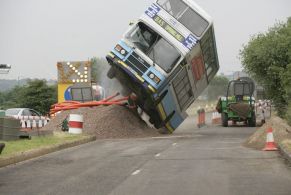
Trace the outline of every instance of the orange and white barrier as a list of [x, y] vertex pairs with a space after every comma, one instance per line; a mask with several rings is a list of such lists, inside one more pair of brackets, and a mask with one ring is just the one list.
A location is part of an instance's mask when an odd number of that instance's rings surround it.
[[198, 128], [202, 128], [200, 127], [205, 126], [205, 111], [202, 107], [202, 109], [200, 109], [197, 111], [198, 117], [198, 125], [197, 123]]
[[267, 151], [276, 151], [278, 150], [275, 145], [273, 134], [272, 129], [272, 127], [269, 127], [267, 137], [265, 148], [262, 150]]
[[82, 134], [83, 126], [83, 115], [74, 114], [70, 114], [69, 129], [69, 133], [78, 134]]
[[236, 121], [233, 120], [232, 123], [232, 125], [237, 125]]

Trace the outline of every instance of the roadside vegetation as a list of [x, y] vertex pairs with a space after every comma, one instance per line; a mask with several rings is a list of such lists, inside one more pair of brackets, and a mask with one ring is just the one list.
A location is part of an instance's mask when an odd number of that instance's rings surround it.
[[74, 134], [66, 132], [60, 131], [54, 131], [54, 136], [50, 137], [40, 137], [29, 140], [30, 139], [21, 139], [17, 141], [8, 141], [10, 142], [1, 141], [1, 143], [5, 143], [5, 147], [1, 155], [0, 156], [0, 161], [1, 159], [2, 158], [7, 157], [18, 154], [23, 152], [27, 152], [33, 150], [38, 149], [49, 146], [53, 146], [62, 143], [72, 141], [91, 136], [88, 134]]
[[265, 89], [269, 98], [274, 101], [275, 106], [278, 116], [286, 120], [290, 126], [291, 124], [291, 89], [290, 85], [291, 81], [291, 17], [285, 22], [277, 22], [274, 26], [269, 28], [267, 32], [263, 33], [262, 32], [251, 36], [251, 38], [247, 45], [243, 45], [243, 49], [238, 53], [244, 69], [248, 74], [262, 85]]

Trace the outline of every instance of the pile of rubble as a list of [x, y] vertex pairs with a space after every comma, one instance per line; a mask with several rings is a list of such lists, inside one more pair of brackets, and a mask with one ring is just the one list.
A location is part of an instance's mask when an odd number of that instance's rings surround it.
[[276, 146], [278, 147], [280, 143], [284, 140], [289, 139], [291, 139], [291, 128], [287, 123], [287, 122], [282, 119], [278, 117], [271, 117], [271, 118], [267, 120], [265, 124], [261, 127], [251, 136], [249, 138], [246, 142], [244, 142], [242, 146], [252, 148], [257, 150], [261, 150], [265, 147], [266, 143], [266, 140], [269, 127], [272, 127], [274, 139]]
[[125, 106], [113, 105], [108, 106], [96, 106], [91, 108], [85, 107], [77, 109], [64, 111], [56, 115], [43, 129], [52, 131], [61, 130], [61, 125], [65, 118], [69, 123], [69, 118], [70, 114], [76, 114], [83, 115], [83, 132], [89, 134], [96, 135], [96, 139], [107, 139], [130, 138], [137, 138], [154, 137], [160, 135], [157, 130], [148, 126], [139, 116], [135, 111]]

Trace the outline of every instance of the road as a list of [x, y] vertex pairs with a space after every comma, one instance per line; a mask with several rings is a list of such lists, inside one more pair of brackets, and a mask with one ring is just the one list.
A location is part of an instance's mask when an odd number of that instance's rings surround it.
[[217, 124], [210, 124], [212, 113], [206, 113], [208, 126], [202, 129], [197, 129], [197, 116], [191, 116], [177, 129], [175, 133], [169, 136], [154, 138], [119, 140], [105, 140], [93, 142], [20, 163], [0, 170], [0, 177], [2, 181], [0, 188], [0, 194], [8, 195], [13, 194], [87, 194], [133, 195], [135, 194], [142, 195], [157, 194], [161, 195], [194, 194], [224, 195], [243, 194], [254, 194], [258, 195], [291, 194], [291, 171], [277, 151], [268, 152], [249, 149], [241, 146], [244, 141], [259, 127], [249, 127], [241, 124], [224, 128]]

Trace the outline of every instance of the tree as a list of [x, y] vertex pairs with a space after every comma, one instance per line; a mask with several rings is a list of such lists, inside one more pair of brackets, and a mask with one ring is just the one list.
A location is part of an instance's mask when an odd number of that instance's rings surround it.
[[22, 98], [19, 98], [19, 103], [21, 107], [33, 108], [43, 114], [48, 114], [50, 111], [52, 103], [53, 104], [57, 103], [57, 86], [56, 84], [51, 86], [47, 85], [47, 81], [43, 79], [36, 79], [30, 80], [32, 79], [27, 79], [27, 85], [23, 86], [23, 88], [20, 94]]
[[285, 23], [281, 22], [277, 22], [274, 26], [268, 29], [268, 32], [264, 33], [260, 33], [252, 36], [248, 44], [243, 46], [243, 50], [240, 50], [239, 55], [243, 66], [245, 71], [258, 81], [265, 88], [269, 98], [273, 100], [275, 103], [279, 116], [282, 117], [285, 115], [287, 105], [291, 103], [290, 79], [291, 73], [291, 16]]
[[220, 96], [225, 96], [227, 92], [227, 89], [229, 81], [226, 77], [219, 76], [215, 76], [209, 84], [209, 86], [207, 88], [207, 98], [210, 100], [215, 100]]

